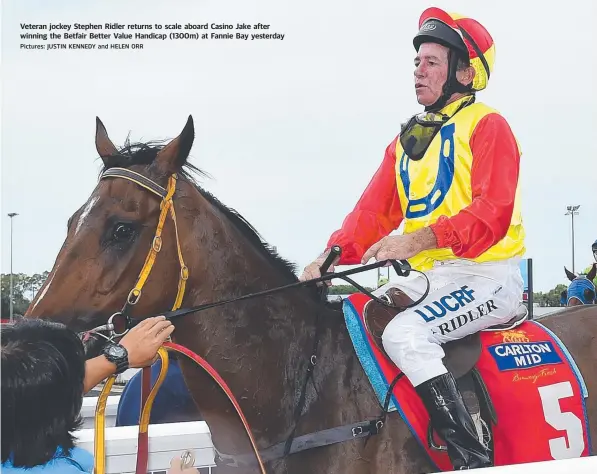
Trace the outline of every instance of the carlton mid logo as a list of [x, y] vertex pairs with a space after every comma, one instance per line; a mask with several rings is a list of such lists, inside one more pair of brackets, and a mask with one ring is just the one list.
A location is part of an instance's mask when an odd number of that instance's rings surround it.
[[473, 296], [474, 290], [469, 289], [468, 286], [463, 286], [458, 290], [454, 291], [442, 297], [423, 306], [422, 309], [415, 309], [414, 311], [422, 317], [426, 322], [430, 322], [438, 318], [443, 318], [448, 312], [452, 313], [463, 307], [467, 304], [475, 300]]
[[536, 367], [538, 366], [562, 363], [561, 358], [550, 341], [540, 342], [506, 343], [490, 346], [488, 349], [495, 361], [500, 371], [504, 371], [516, 369]]

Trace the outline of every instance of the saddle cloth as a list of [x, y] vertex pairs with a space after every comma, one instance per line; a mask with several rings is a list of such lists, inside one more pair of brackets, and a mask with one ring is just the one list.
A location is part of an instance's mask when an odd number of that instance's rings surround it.
[[[585, 400], [589, 396], [582, 375], [571, 356], [557, 336], [536, 321], [526, 321], [513, 330], [481, 332], [481, 353], [475, 367], [483, 380], [494, 408], [497, 422], [491, 426], [493, 446], [494, 466], [590, 456], [590, 435]], [[363, 309], [370, 297], [357, 292], [343, 301], [343, 308], [346, 324], [356, 353], [382, 408], [391, 383], [401, 372], [396, 366], [374, 343], [363, 321]], [[397, 411], [439, 471], [453, 471], [447, 452], [430, 448], [428, 441], [429, 416], [414, 388], [406, 377], [400, 377], [393, 390], [388, 411]], [[434, 443], [444, 445], [443, 441], [434, 433]]]

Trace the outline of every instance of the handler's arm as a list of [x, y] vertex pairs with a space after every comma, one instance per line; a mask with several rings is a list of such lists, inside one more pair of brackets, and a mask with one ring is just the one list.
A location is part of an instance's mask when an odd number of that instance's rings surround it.
[[[170, 321], [166, 320], [164, 316], [160, 316], [152, 318], [148, 318], [143, 321], [133, 328], [121, 339], [120, 344], [128, 351], [129, 365], [130, 368], [140, 368], [148, 366], [154, 363], [157, 358], [157, 352], [161, 346], [174, 331], [174, 327]], [[84, 393], [88, 392], [102, 381], [114, 374], [117, 367], [102, 355], [86, 361], [86, 365], [84, 385]]]

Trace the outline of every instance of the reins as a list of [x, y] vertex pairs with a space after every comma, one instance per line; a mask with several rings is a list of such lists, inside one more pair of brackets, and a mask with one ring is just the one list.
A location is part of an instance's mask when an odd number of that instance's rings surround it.
[[[391, 264], [395, 270], [398, 276], [405, 277], [409, 275], [411, 271], [417, 272], [427, 278], [425, 274], [416, 270], [412, 270], [407, 262], [392, 260], [380, 261], [357, 268], [335, 273], [329, 273], [323, 274], [329, 265], [322, 265], [320, 270], [323, 275], [317, 278], [306, 281], [297, 282], [286, 285], [225, 300], [209, 303], [202, 304], [191, 308], [184, 308], [172, 311], [158, 313], [152, 316], [164, 316], [166, 319], [171, 320], [189, 314], [240, 301], [268, 295], [294, 288], [303, 287], [334, 279], [341, 279], [346, 281], [377, 302], [387, 307], [395, 309], [405, 309], [416, 306], [425, 299], [429, 291], [429, 286], [424, 294], [417, 300], [407, 305], [396, 306], [392, 303], [373, 295], [369, 290], [346, 276], [363, 272]], [[126, 317], [126, 327], [129, 329], [143, 320], [141, 319]], [[122, 315], [122, 313], [116, 313], [116, 315]], [[330, 255], [335, 255], [334, 251]]]
[[[233, 298], [181, 309], [189, 273], [182, 254], [173, 199], [176, 190], [177, 174], [170, 175], [167, 190], [139, 173], [123, 168], [110, 168], [101, 175], [100, 179], [113, 178], [122, 178], [133, 182], [161, 198], [160, 213], [152, 245], [134, 287], [129, 293], [122, 310], [112, 315], [106, 324], [90, 331], [110, 340], [122, 337], [142, 319], [130, 318], [129, 311], [140, 299], [143, 287], [147, 280], [162, 246], [161, 236], [167, 215], [171, 216], [175, 227], [178, 256], [181, 269], [179, 276], [178, 291], [171, 311], [158, 313], [171, 320], [189, 314], [232, 303], [339, 278], [349, 283], [380, 304], [395, 309], [404, 309], [415, 306], [425, 299], [429, 291], [429, 281], [424, 273], [412, 269], [407, 261], [386, 260], [338, 273], [326, 273], [329, 267], [341, 253], [341, 247], [333, 246], [320, 269], [321, 277], [306, 281], [301, 281], [278, 287]], [[142, 375], [141, 403], [143, 407], [139, 422], [138, 447], [136, 474], [146, 474], [148, 463], [148, 429], [153, 402], [165, 378], [168, 368], [168, 351], [175, 351], [183, 354], [207, 372], [226, 394], [243, 424], [261, 472], [265, 474], [264, 462], [245, 416], [236, 398], [226, 383], [208, 362], [186, 347], [171, 342], [167, 342], [157, 351], [162, 363], [159, 376], [154, 386], [150, 387], [150, 367], [143, 367]], [[319, 332], [320, 316], [317, 311], [313, 347], [298, 401], [293, 414], [293, 426], [290, 434], [284, 442], [266, 449], [269, 459], [284, 457], [293, 452], [376, 434], [384, 423], [386, 408], [378, 419], [334, 428], [301, 437], [299, 446], [294, 447], [294, 435], [304, 406], [307, 385], [312, 376], [316, 362], [319, 343]], [[396, 306], [391, 302], [376, 296], [347, 276], [390, 264], [399, 276], [406, 277], [414, 270], [427, 280], [427, 289], [420, 299], [406, 306]], [[107, 379], [99, 398], [96, 410], [94, 450], [95, 454], [95, 474], [105, 474], [105, 410], [107, 398], [117, 376], [113, 375]], [[115, 332], [115, 320], [118, 316], [124, 318], [124, 328], [122, 332]], [[320, 297], [325, 300], [328, 290], [325, 284], [320, 291]], [[107, 331], [109, 336], [102, 335], [101, 331]]]

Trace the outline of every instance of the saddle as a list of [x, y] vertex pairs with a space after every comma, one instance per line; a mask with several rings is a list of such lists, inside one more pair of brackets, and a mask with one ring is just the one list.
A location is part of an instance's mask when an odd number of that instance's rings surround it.
[[[457, 380], [467, 374], [475, 367], [482, 350], [479, 331], [457, 340], [442, 344], [445, 354], [443, 361], [448, 371], [450, 371]], [[387, 307], [371, 299], [365, 307], [363, 317], [367, 330], [371, 335], [377, 347], [385, 356], [389, 358], [383, 347], [382, 340], [382, 334], [389, 322], [398, 314], [403, 311]], [[528, 313], [526, 306], [522, 305], [510, 321], [502, 324], [492, 326], [482, 331], [494, 331], [507, 330], [517, 326], [526, 320]], [[398, 288], [390, 288], [382, 297], [396, 306], [406, 308], [413, 300]]]

